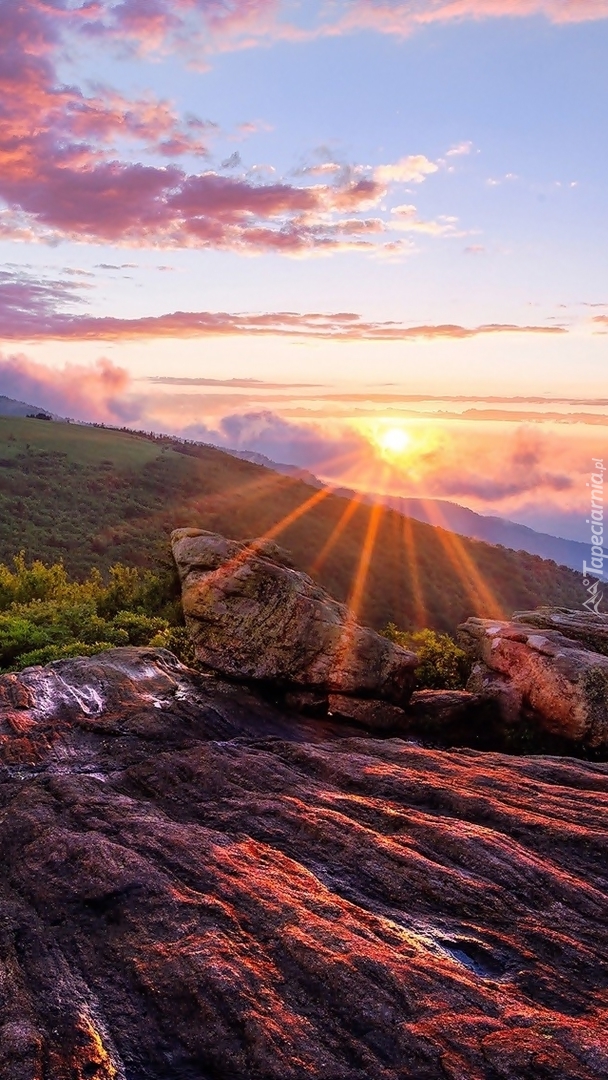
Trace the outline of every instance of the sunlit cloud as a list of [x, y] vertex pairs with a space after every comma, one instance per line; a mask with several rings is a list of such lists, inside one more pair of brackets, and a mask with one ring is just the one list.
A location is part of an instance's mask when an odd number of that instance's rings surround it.
[[160, 315], [128, 318], [65, 312], [65, 308], [82, 306], [82, 282], [36, 278], [29, 273], [0, 270], [0, 338], [6, 341], [41, 340], [133, 340], [151, 338], [190, 338], [220, 336], [266, 336], [317, 339], [321, 340], [392, 341], [447, 339], [461, 340], [484, 335], [507, 334], [561, 334], [567, 332], [561, 327], [495, 323], [472, 327], [450, 324], [408, 326], [394, 321], [370, 321], [353, 312], [275, 312], [257, 313], [187, 312], [179, 311]]
[[398, 37], [407, 37], [420, 28], [435, 23], [459, 22], [467, 19], [526, 18], [541, 16], [556, 24], [573, 23], [600, 20], [608, 17], [608, 0], [348, 0], [333, 6], [337, 16], [333, 32], [373, 31]]
[[317, 390], [321, 388], [323, 384], [292, 382], [274, 382], [251, 378], [239, 378], [235, 377], [223, 379], [202, 377], [161, 376], [148, 376], [141, 381], [160, 386], [205, 387], [213, 387], [238, 388], [252, 390], [263, 390], [267, 391], [287, 389], [292, 392], [297, 389], [312, 389]]
[[[409, 154], [392, 163], [376, 165], [323, 163], [296, 170], [291, 179], [280, 179], [271, 163], [245, 170], [238, 151], [226, 158], [217, 170], [206, 165], [196, 172], [178, 163], [180, 158], [206, 158], [218, 128], [214, 122], [190, 115], [180, 116], [173, 103], [148, 94], [132, 99], [110, 86], [98, 84], [86, 90], [63, 82], [58, 71], [62, 50], [67, 46], [78, 54], [78, 40], [129, 35], [178, 43], [180, 31], [196, 19], [214, 35], [256, 29], [271, 35], [282, 6], [277, 3], [235, 3], [227, 7], [190, 0], [169, 5], [157, 0], [153, 5], [127, 0], [119, 5], [96, 3], [76, 7], [67, 0], [59, 0], [51, 7], [39, 1], [3, 12], [3, 37], [0, 46], [0, 197], [7, 205], [0, 213], [0, 238], [54, 244], [64, 240], [135, 247], [178, 248], [210, 248], [248, 255], [271, 253], [303, 257], [345, 251], [394, 255], [407, 249], [389, 234], [401, 228], [440, 237], [455, 231], [445, 222], [385, 219], [380, 208], [389, 187], [407, 183], [420, 184], [440, 168], [423, 154]], [[239, 126], [243, 135], [268, 127], [253, 121]], [[465, 143], [447, 153], [464, 152]]]
[[106, 359], [100, 359], [94, 364], [67, 364], [59, 369], [22, 355], [0, 356], [0, 392], [9, 397], [46, 409], [55, 414], [85, 420], [115, 424], [135, 421], [140, 417], [141, 407], [131, 398], [132, 382], [129, 373], [123, 368]]
[[438, 171], [439, 167], [436, 163], [431, 161], [425, 155], [410, 155], [393, 164], [377, 166], [374, 171], [374, 178], [379, 184], [400, 183], [422, 183], [426, 177]]
[[[429, 24], [482, 19], [544, 17], [554, 23], [575, 23], [602, 19], [608, 16], [608, 0], [330, 0], [311, 0], [306, 11], [306, 22], [299, 21], [297, 8], [285, 0], [234, 0], [228, 5], [205, 0], [124, 0], [119, 5], [106, 0], [97, 0], [72, 9], [72, 23], [80, 23], [80, 32], [92, 40], [126, 44], [139, 53], [168, 51], [177, 47], [204, 65], [215, 52], [255, 47], [281, 41], [306, 42], [319, 37], [366, 31], [404, 37]], [[57, 3], [58, 14], [69, 11], [68, 2]]]
[[397, 230], [416, 233], [421, 233], [433, 236], [463, 235], [457, 232], [457, 218], [451, 217], [443, 217], [438, 220], [424, 220], [419, 218], [416, 207], [410, 204], [403, 204], [392, 208], [391, 227]]
[[470, 141], [464, 141], [451, 147], [446, 153], [446, 157], [455, 157], [467, 155], [471, 153], [473, 148], [473, 143]]

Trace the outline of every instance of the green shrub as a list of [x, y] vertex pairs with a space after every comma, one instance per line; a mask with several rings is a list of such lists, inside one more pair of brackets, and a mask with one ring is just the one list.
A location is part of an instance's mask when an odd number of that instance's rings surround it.
[[394, 623], [389, 623], [382, 633], [387, 638], [397, 644], [416, 653], [419, 659], [419, 666], [415, 669], [418, 688], [441, 689], [459, 689], [464, 687], [470, 673], [470, 661], [466, 654], [448, 634], [440, 633], [430, 629], [424, 629], [416, 631], [406, 631], [398, 629]]
[[149, 645], [152, 639], [159, 633], [168, 630], [168, 624], [166, 619], [128, 610], [119, 612], [111, 621], [111, 625], [117, 632], [121, 631], [127, 635], [127, 643], [134, 646], [142, 646]]
[[168, 649], [185, 665], [191, 667], [197, 667], [197, 662], [193, 643], [185, 626], [171, 626], [159, 631], [148, 643], [151, 647]]
[[180, 605], [176, 602], [173, 576], [163, 568], [159, 573], [118, 564], [111, 568], [106, 583], [96, 569], [83, 581], [71, 580], [61, 562], [47, 566], [38, 560], [28, 565], [22, 553], [13, 561], [12, 567], [0, 564], [0, 671], [15, 670], [69, 656], [90, 655], [108, 648], [127, 645], [146, 646], [159, 637], [166, 648], [173, 648], [190, 663], [195, 658], [189, 654]]
[[82, 642], [72, 642], [72, 643], [60, 646], [47, 646], [19, 656], [19, 670], [28, 667], [47, 664], [55, 660], [79, 656], [89, 657], [115, 647], [107, 642], [97, 642], [93, 644], [86, 644]]

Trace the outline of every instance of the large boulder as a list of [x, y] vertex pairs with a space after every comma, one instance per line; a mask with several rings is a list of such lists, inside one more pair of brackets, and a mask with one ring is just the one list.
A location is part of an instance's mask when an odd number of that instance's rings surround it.
[[399, 706], [406, 705], [413, 690], [417, 657], [368, 628], [356, 624], [348, 608], [334, 599], [306, 575], [293, 569], [281, 548], [263, 541], [240, 543], [212, 533], [185, 528], [172, 533], [172, 548], [182, 584], [182, 601], [187, 626], [193, 640], [198, 661], [232, 678], [290, 687], [318, 688], [326, 692], [385, 700]]
[[566, 741], [595, 749], [608, 747], [608, 657], [583, 647], [580, 641], [571, 639], [555, 629], [542, 629], [522, 621], [499, 621], [470, 618], [459, 629], [460, 642], [477, 659], [468, 689], [487, 694], [493, 691], [504, 703], [505, 719], [514, 724], [518, 715], [529, 713], [543, 730]]

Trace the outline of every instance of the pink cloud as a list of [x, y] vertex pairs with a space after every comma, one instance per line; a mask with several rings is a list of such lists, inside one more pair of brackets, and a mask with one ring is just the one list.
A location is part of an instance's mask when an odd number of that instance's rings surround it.
[[139, 50], [158, 50], [179, 47], [205, 54], [232, 49], [248, 48], [278, 40], [305, 41], [319, 37], [364, 30], [369, 30], [404, 37], [425, 24], [460, 20], [542, 16], [556, 23], [579, 22], [602, 19], [608, 17], [608, 0], [335, 0], [317, 5], [317, 18], [303, 27], [293, 20], [294, 8], [285, 0], [234, 0], [229, 4], [214, 0], [124, 0], [116, 4], [99, 1], [82, 7], [83, 30], [91, 36], [108, 37], [130, 42]]
[[308, 31], [281, 17], [290, 10], [284, 0], [231, 0], [230, 4], [217, 0], [123, 0], [115, 5], [102, 0], [91, 6], [93, 17], [84, 25], [85, 32], [92, 37], [108, 37], [131, 42], [138, 51], [167, 49], [176, 46], [191, 52], [207, 54], [219, 51], [247, 48], [272, 40], [307, 40], [319, 33], [314, 29]]
[[36, 279], [27, 274], [0, 270], [0, 338], [6, 341], [41, 340], [121, 340], [155, 338], [192, 338], [210, 336], [273, 336], [315, 338], [331, 340], [356, 340], [465, 339], [482, 335], [504, 333], [562, 334], [567, 332], [561, 327], [497, 323], [466, 327], [456, 324], [434, 324], [411, 326], [392, 321], [371, 321], [351, 312], [325, 313], [272, 312], [268, 313], [185, 312], [181, 311], [154, 316], [145, 316], [131, 319], [106, 316], [92, 316], [84, 312], [72, 313], [64, 309], [82, 305], [81, 291], [91, 286], [75, 281]]
[[182, 16], [199, 15], [215, 26], [243, 27], [275, 10], [278, 5], [257, 3], [216, 4], [140, 2], [129, 0], [112, 7], [88, 4], [77, 10], [66, 0], [58, 0], [51, 8], [40, 0], [15, 5], [3, 18], [3, 35], [0, 47], [0, 195], [7, 204], [9, 216], [0, 218], [0, 232], [14, 236], [34, 236], [154, 246], [209, 246], [246, 252], [273, 251], [300, 254], [315, 250], [335, 250], [352, 246], [338, 218], [374, 204], [384, 192], [373, 180], [306, 186], [219, 175], [211, 170], [195, 176], [174, 164], [145, 164], [118, 153], [113, 141], [142, 143], [142, 150], [174, 158], [184, 153], [205, 153], [203, 138], [209, 125], [195, 119], [180, 122], [169, 103], [150, 98], [130, 101], [109, 88], [98, 87], [93, 96], [86, 96], [78, 87], [61, 85], [54, 65], [65, 40], [84, 28], [100, 30], [102, 15], [131, 32], [151, 24], [154, 33], [171, 31]]
[[349, 32], [369, 30], [401, 37], [408, 36], [419, 27], [436, 22], [461, 21], [466, 19], [519, 18], [542, 16], [555, 23], [572, 23], [597, 20], [608, 18], [608, 0], [349, 0], [340, 6], [333, 32]]
[[[553, 511], [566, 515], [573, 508], [579, 507], [584, 484], [583, 473], [596, 438], [593, 433], [570, 432], [557, 434], [548, 424], [546, 430], [539, 425], [513, 424], [510, 431], [505, 430], [498, 441], [492, 425], [475, 428], [463, 421], [443, 433], [430, 453], [421, 457], [415, 489], [408, 493], [429, 497], [451, 499], [486, 513], [496, 513], [517, 518], [522, 509], [543, 506], [543, 514]], [[394, 477], [393, 488], [398, 491], [399, 472]], [[402, 491], [404, 479], [401, 474]]]
[[[191, 19], [230, 39], [266, 28], [271, 37], [283, 6], [274, 0], [235, 0], [230, 6], [211, 0], [145, 0], [128, 0], [112, 5], [99, 1], [74, 7], [71, 0], [17, 2], [4, 17], [0, 50], [0, 196], [8, 208], [0, 213], [0, 236], [56, 242], [61, 239], [137, 246], [176, 247], [210, 247], [250, 254], [265, 252], [299, 255], [347, 250], [390, 250], [375, 238], [395, 225], [378, 217], [362, 221], [355, 216], [379, 207], [391, 183], [421, 182], [439, 167], [422, 155], [412, 155], [374, 169], [348, 165], [321, 172], [319, 180], [308, 170], [301, 171], [307, 182], [263, 181], [259, 175], [223, 175], [210, 169], [194, 175], [174, 162], [181, 154], [206, 154], [205, 140], [214, 125], [191, 117], [182, 122], [169, 102], [146, 96], [133, 101], [109, 87], [97, 86], [92, 94], [60, 82], [56, 63], [67, 43], [77, 56], [79, 35], [140, 36], [155, 41], [184, 33]], [[445, 227], [422, 227], [418, 228], [434, 236], [446, 233]], [[156, 161], [136, 160], [152, 153]], [[170, 159], [166, 165], [158, 164], [158, 156]], [[403, 249], [393, 242], [393, 253]]]
[[126, 423], [139, 415], [139, 408], [127, 397], [132, 381], [127, 371], [106, 359], [101, 359], [91, 365], [66, 364], [63, 368], [56, 368], [34, 361], [22, 355], [4, 357], [0, 355], [0, 385], [4, 394], [64, 416], [107, 423]]
[[75, 137], [95, 140], [106, 144], [119, 137], [123, 139], [128, 136], [145, 144], [150, 151], [166, 156], [178, 157], [186, 153], [205, 156], [207, 152], [207, 145], [201, 136], [213, 132], [215, 125], [194, 119], [188, 120], [182, 124], [169, 102], [156, 100], [151, 96], [135, 100], [128, 100], [111, 88], [98, 87], [98, 97], [87, 97], [75, 91], [72, 97], [66, 99], [66, 111], [64, 119]]
[[[439, 167], [423, 155], [410, 155], [372, 169], [344, 166], [320, 171], [302, 170], [303, 184], [216, 173], [211, 169], [195, 175], [175, 163], [181, 155], [204, 155], [212, 125], [196, 118], [180, 119], [170, 102], [144, 96], [132, 101], [111, 88], [99, 86], [89, 93], [60, 81], [57, 60], [66, 48], [76, 57], [83, 38], [110, 43], [114, 40], [148, 48], [181, 48], [202, 38], [210, 50], [250, 46], [280, 38], [347, 32], [368, 27], [387, 33], [405, 33], [422, 22], [470, 17], [543, 13], [559, 22], [608, 14], [608, 0], [353, 0], [324, 9], [324, 20], [305, 32], [287, 21], [288, 6], [280, 0], [153, 0], [87, 0], [78, 6], [71, 0], [15, 0], [2, 11], [3, 33], [0, 43], [0, 196], [7, 208], [0, 211], [1, 238], [81, 241], [155, 247], [209, 247], [249, 254], [269, 252], [299, 256], [353, 249], [396, 257], [410, 250], [407, 245], [383, 234], [399, 227], [437, 237], [457, 234], [449, 222], [386, 221], [380, 215], [362, 222], [356, 215], [378, 212], [390, 184], [422, 182]], [[153, 153], [153, 162], [136, 159]]]

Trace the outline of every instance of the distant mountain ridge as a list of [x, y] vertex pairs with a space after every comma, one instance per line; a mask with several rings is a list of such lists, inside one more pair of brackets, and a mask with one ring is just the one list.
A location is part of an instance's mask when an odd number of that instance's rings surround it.
[[584, 559], [589, 557], [589, 547], [580, 542], [537, 531], [527, 526], [500, 517], [482, 515], [456, 503], [440, 500], [423, 500], [411, 498], [385, 497], [385, 503], [398, 511], [419, 521], [445, 528], [458, 534], [516, 550], [522, 550], [576, 570], [581, 571]]
[[301, 467], [273, 461], [265, 455], [254, 451], [239, 450], [216, 446], [216, 448], [237, 458], [272, 470], [286, 476], [301, 480], [313, 487], [322, 488], [328, 486], [310, 471]]
[[4, 395], [0, 395], [0, 416], [9, 417], [22, 417], [22, 418], [41, 413], [54, 419], [58, 419], [58, 417], [52, 414], [46, 409], [11, 398]]
[[[421, 522], [446, 529], [459, 535], [539, 556], [578, 571], [582, 570], [583, 561], [590, 556], [588, 546], [581, 542], [541, 532], [516, 522], [496, 516], [485, 516], [454, 502], [438, 499], [425, 499], [368, 493], [362, 494], [348, 488], [338, 487], [331, 489], [338, 495], [350, 498], [356, 496], [369, 503], [379, 502], [404, 515]], [[228, 450], [232, 455], [272, 469], [278, 473], [302, 480], [312, 486], [320, 487], [328, 486], [307, 470], [291, 465], [273, 461], [264, 455], [249, 451]]]
[[[357, 497], [368, 503], [380, 502], [403, 515], [424, 523], [443, 528], [459, 535], [539, 556], [581, 572], [584, 559], [589, 557], [588, 546], [580, 542], [537, 531], [529, 527], [500, 517], [483, 515], [450, 501], [435, 499], [424, 499], [356, 492], [350, 488], [331, 487], [335, 494], [349, 498]], [[241, 460], [256, 464], [305, 483], [312, 487], [321, 488], [328, 486], [310, 471], [297, 466], [274, 461], [261, 453], [216, 447], [223, 452]], [[17, 418], [44, 412], [56, 421], [61, 418], [37, 406], [0, 395], [0, 416]]]
[[578, 608], [586, 596], [581, 573], [530, 554], [460, 536], [406, 516], [389, 507], [380, 515], [373, 515], [371, 501], [339, 497], [328, 487], [314, 486], [208, 446], [162, 436], [76, 424], [0, 416], [0, 562], [8, 563], [23, 550], [26, 558], [54, 562], [60, 558], [70, 574], [84, 580], [93, 568], [106, 575], [114, 564], [156, 568], [168, 559], [168, 540], [172, 529], [193, 526], [236, 539], [269, 536], [291, 552], [295, 566], [307, 573], [338, 600], [351, 605], [361, 623], [382, 630], [390, 621], [403, 628], [427, 627], [451, 632], [470, 615], [496, 618], [543, 605]]

